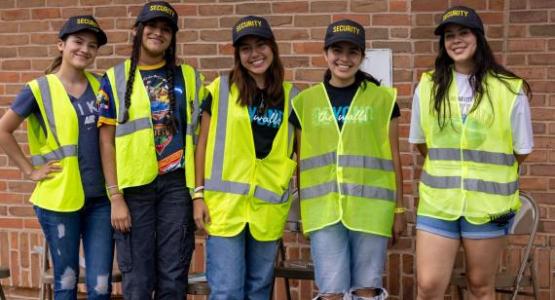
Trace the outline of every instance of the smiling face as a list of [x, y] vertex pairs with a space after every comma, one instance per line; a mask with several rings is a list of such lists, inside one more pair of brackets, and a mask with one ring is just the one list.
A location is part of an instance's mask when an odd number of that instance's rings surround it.
[[358, 71], [363, 59], [363, 53], [361, 49], [353, 43], [347, 42], [339, 42], [333, 44], [324, 51], [324, 57], [328, 65], [328, 67], [331, 72], [330, 84], [337, 87], [343, 87], [354, 83], [356, 72]]
[[93, 63], [96, 57], [98, 49], [98, 43], [96, 35], [87, 31], [82, 31], [69, 35], [64, 41], [60, 40], [57, 45], [58, 49], [62, 54], [63, 63], [68, 64], [74, 68], [81, 70], [83, 70]]
[[454, 62], [456, 71], [463, 73], [468, 73], [468, 71], [473, 69], [474, 62], [473, 58], [477, 47], [477, 38], [470, 28], [454, 24], [446, 26], [444, 33], [444, 43], [445, 49], [448, 55]]
[[155, 19], [145, 23], [142, 36], [142, 54], [152, 57], [158, 57], [163, 55], [170, 45], [172, 38], [173, 34], [173, 30], [169, 22], [161, 19]]
[[255, 80], [260, 88], [264, 88], [265, 84], [264, 80], [266, 71], [270, 68], [274, 59], [274, 54], [268, 41], [254, 36], [246, 36], [239, 41], [237, 48], [237, 50], [241, 64]]

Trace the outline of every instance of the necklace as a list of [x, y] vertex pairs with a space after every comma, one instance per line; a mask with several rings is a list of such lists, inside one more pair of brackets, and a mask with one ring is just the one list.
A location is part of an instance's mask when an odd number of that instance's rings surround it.
[[260, 115], [264, 113], [265, 109], [265, 103], [264, 96], [264, 92], [261, 92], [260, 97], [261, 99], [259, 104], [257, 108], [257, 114]]

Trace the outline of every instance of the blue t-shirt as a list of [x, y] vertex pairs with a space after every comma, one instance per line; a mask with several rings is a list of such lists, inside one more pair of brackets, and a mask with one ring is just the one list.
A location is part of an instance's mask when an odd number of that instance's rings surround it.
[[[97, 118], [97, 108], [95, 104], [96, 97], [92, 88], [89, 84], [84, 93], [78, 98], [68, 95], [73, 106], [77, 114], [79, 127], [78, 146], [78, 160], [82, 184], [86, 198], [102, 197], [106, 195], [104, 176], [103, 177], [99, 148], [99, 143], [98, 130], [96, 126]], [[21, 117], [26, 118], [33, 113], [38, 118], [44, 131], [45, 130], [44, 123], [38, 104], [30, 88], [26, 85], [16, 97], [11, 107], [11, 109]]]
[[[145, 87], [148, 93], [151, 105], [151, 111], [156, 151], [159, 169], [159, 174], [165, 174], [184, 167], [184, 149], [185, 143], [184, 139], [186, 124], [186, 101], [185, 86], [183, 76], [179, 66], [174, 71], [174, 95], [176, 102], [176, 108], [177, 112], [173, 112], [178, 122], [177, 131], [173, 135], [166, 124], [171, 109], [170, 105], [169, 90], [166, 68], [163, 63], [152, 66], [138, 66]], [[99, 127], [103, 124], [112, 125], [116, 125], [116, 110], [111, 86], [109, 81], [105, 75], [102, 81], [98, 97], [99, 111]]]

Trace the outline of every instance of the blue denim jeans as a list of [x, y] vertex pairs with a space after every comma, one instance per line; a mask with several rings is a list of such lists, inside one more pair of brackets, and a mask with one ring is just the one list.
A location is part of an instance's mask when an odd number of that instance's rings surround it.
[[40, 223], [48, 243], [52, 259], [54, 272], [54, 296], [55, 300], [70, 299], [77, 299], [77, 281], [79, 274], [79, 259], [80, 241], [82, 237], [85, 258], [86, 282], [88, 299], [110, 299], [112, 288], [111, 282], [113, 258], [113, 246], [110, 203], [107, 197], [99, 197], [97, 198], [86, 198], [84, 207], [80, 210], [75, 212], [57, 212], [44, 209], [34, 206], [35, 213]]
[[211, 290], [209, 300], [242, 300], [246, 299], [255, 300], [265, 300], [269, 299], [273, 277], [274, 263], [277, 250], [277, 241], [263, 242], [255, 240], [250, 233], [247, 226], [241, 233], [233, 237], [228, 237], [208, 236], [206, 243], [207, 258], [206, 269], [206, 273], [209, 286]]
[[185, 185], [185, 176], [183, 168], [178, 170], [158, 176], [154, 181], [146, 185], [124, 189], [124, 196], [130, 212], [132, 223], [131, 231], [125, 234], [116, 231], [114, 235], [117, 249], [117, 261], [123, 277], [123, 293], [124, 299], [135, 300], [143, 300], [152, 299], [153, 292], [156, 299], [183, 299], [185, 296], [189, 266], [194, 248], [194, 226], [192, 214], [192, 201], [188, 190]]
[[365, 288], [383, 289], [381, 295], [385, 295], [382, 285], [382, 280], [387, 252], [388, 237], [354, 231], [347, 228], [340, 222], [310, 233], [311, 251], [315, 269], [315, 280], [321, 294], [349, 294], [355, 290]]

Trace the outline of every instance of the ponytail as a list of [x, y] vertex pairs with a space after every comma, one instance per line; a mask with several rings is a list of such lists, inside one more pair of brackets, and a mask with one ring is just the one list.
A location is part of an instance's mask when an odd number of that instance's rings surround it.
[[44, 73], [47, 75], [52, 73], [57, 69], [59, 68], [62, 63], [62, 55], [60, 54], [61, 55], [57, 56], [45, 70]]
[[133, 45], [131, 57], [131, 64], [128, 75], [128, 78], [126, 82], [126, 89], [124, 98], [125, 102], [125, 113], [120, 124], [123, 124], [127, 122], [129, 118], [129, 110], [131, 103], [131, 95], [133, 91], [133, 84], [135, 79], [135, 75], [139, 59], [142, 42], [142, 38], [144, 27], [143, 23], [139, 23], [136, 28], [136, 33], [133, 40]]

